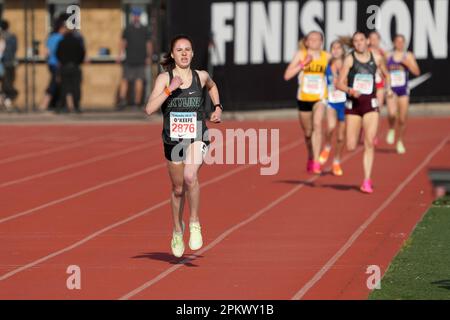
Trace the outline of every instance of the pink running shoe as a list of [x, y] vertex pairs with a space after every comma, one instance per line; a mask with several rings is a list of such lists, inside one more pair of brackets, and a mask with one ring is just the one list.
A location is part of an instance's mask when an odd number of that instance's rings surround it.
[[312, 159], [308, 159], [307, 162], [307, 164], [306, 169], [308, 173], [312, 173], [313, 171], [313, 167], [314, 161]]
[[315, 162], [314, 160], [312, 167], [312, 173], [319, 175], [323, 172], [321, 170], [321, 166], [320, 162]]
[[367, 193], [369, 194], [373, 193], [372, 181], [369, 179], [365, 179], [360, 189], [363, 193]]

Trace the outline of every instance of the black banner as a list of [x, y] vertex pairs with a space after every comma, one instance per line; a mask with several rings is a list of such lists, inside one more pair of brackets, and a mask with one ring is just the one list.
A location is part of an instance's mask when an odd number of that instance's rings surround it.
[[416, 56], [422, 73], [420, 77], [410, 80], [411, 100], [417, 102], [450, 101], [450, 92], [448, 81], [450, 66], [448, 61], [449, 25], [449, 0], [348, 0], [270, 1], [168, 0], [168, 38], [179, 33], [187, 34], [193, 38], [195, 51], [194, 64], [195, 68], [208, 69], [208, 50], [213, 69], [213, 78], [218, 83], [222, 100], [227, 109], [242, 109], [294, 107], [297, 83], [296, 78], [288, 82], [283, 80], [283, 73], [296, 51], [299, 39], [311, 30], [321, 30], [325, 36], [325, 49], [329, 49], [329, 44], [339, 35], [352, 35], [355, 30], [369, 31], [377, 29], [382, 37], [382, 47], [389, 51], [392, 47], [392, 38], [397, 33], [404, 34], [409, 48]]

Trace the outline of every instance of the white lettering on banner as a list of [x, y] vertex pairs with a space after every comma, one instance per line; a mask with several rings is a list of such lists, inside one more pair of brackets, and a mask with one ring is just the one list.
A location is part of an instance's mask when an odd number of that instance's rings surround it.
[[240, 2], [236, 4], [236, 14], [235, 43], [235, 52], [234, 61], [236, 65], [247, 64], [248, 62], [248, 44], [249, 40], [248, 38], [249, 34], [248, 30], [249, 26], [248, 27], [249, 16], [248, 3], [244, 2]]
[[298, 27], [299, 23], [298, 18], [299, 20], [298, 11], [299, 13], [298, 5], [298, 1], [286, 1], [284, 8], [284, 62], [289, 63], [296, 52], [298, 48], [298, 41], [299, 33]]
[[211, 7], [211, 15], [212, 31], [215, 42], [216, 50], [215, 54], [212, 55], [212, 61], [213, 65], [221, 65], [225, 64], [226, 58], [226, 42], [229, 42], [233, 40], [233, 27], [227, 24], [227, 20], [233, 19], [233, 3], [213, 3]]
[[[336, 0], [326, 2], [326, 36], [326, 48], [330, 47], [332, 41], [334, 41], [338, 36], [352, 34], [357, 27], [357, 2], [348, 0], [343, 2], [342, 7], [342, 12], [340, 9], [340, 1]], [[342, 13], [342, 19], [339, 18]]]
[[415, 9], [414, 42], [414, 51], [417, 59], [424, 59], [428, 58], [428, 44], [429, 42], [433, 57], [437, 59], [447, 59], [448, 53], [448, 12], [449, 4], [448, 0], [434, 0], [434, 11], [435, 19], [433, 19], [433, 15], [429, 1], [417, 0], [415, 2]]
[[381, 19], [381, 28], [379, 31], [383, 40], [387, 43], [389, 48], [393, 47], [392, 46], [391, 37], [391, 22], [394, 18], [396, 22], [396, 33], [405, 35], [405, 44], [408, 48], [411, 38], [411, 16], [408, 8], [405, 2], [396, 0], [388, 0], [382, 3], [377, 19]]
[[251, 2], [252, 11], [251, 9], [251, 60], [252, 64], [259, 64], [264, 62], [263, 51], [265, 54], [267, 62], [272, 63], [277, 63], [281, 61], [281, 39], [282, 7], [282, 3], [279, 1], [269, 3], [267, 13], [264, 2]]
[[324, 21], [324, 6], [323, 2], [319, 1], [307, 1], [302, 8], [300, 15], [300, 25], [302, 33], [305, 35], [312, 31], [316, 31], [317, 30], [322, 31], [321, 26], [315, 21], [317, 20]]
[[[318, 0], [298, 1], [290, 0], [288, 1], [257, 1], [211, 2], [211, 27], [216, 46], [212, 56], [212, 62], [215, 66], [232, 63], [239, 65], [269, 63], [274, 64], [290, 62], [297, 49], [299, 35], [315, 30], [324, 31], [326, 42], [326, 48], [339, 35], [350, 35], [356, 30], [358, 20], [367, 19], [366, 25], [374, 27], [380, 32], [386, 49], [392, 48], [391, 33], [403, 33], [407, 45], [412, 42], [417, 59], [427, 59], [431, 57], [437, 59], [448, 59], [448, 40], [449, 0], [415, 0], [414, 2], [405, 0], [389, 0], [383, 1], [378, 9], [368, 3], [362, 4], [355, 0]], [[227, 61], [226, 50], [227, 44], [231, 45], [233, 61]], [[358, 13], [365, 16], [357, 18]], [[410, 3], [411, 11], [406, 3]]]

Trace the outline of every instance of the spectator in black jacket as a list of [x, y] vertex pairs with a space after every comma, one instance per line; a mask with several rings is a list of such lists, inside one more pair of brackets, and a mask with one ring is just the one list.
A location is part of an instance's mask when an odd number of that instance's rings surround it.
[[4, 104], [7, 109], [11, 109], [13, 102], [16, 98], [18, 94], [17, 90], [14, 87], [15, 75], [15, 71], [17, 63], [16, 59], [17, 43], [17, 38], [14, 34], [9, 32], [9, 23], [5, 20], [0, 20], [0, 28], [5, 42], [5, 46], [2, 58], [2, 63], [4, 67], [4, 74], [2, 84], [2, 91], [5, 97]]
[[82, 73], [80, 65], [83, 63], [85, 56], [85, 46], [81, 34], [69, 29], [65, 25], [64, 37], [60, 42], [56, 54], [57, 58], [60, 63], [61, 98], [57, 112], [73, 110], [78, 113], [81, 113], [80, 105]]

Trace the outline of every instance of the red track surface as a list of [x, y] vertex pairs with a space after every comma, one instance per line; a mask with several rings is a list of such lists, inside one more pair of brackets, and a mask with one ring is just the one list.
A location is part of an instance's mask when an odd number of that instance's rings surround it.
[[[202, 195], [201, 215], [205, 246], [194, 255], [187, 247], [184, 260], [173, 258], [170, 252], [171, 223], [168, 198], [170, 188], [160, 142], [160, 127], [151, 125], [55, 126], [4, 126], [0, 128], [0, 299], [292, 299], [365, 299], [368, 295], [366, 267], [370, 265], [379, 265], [383, 273], [432, 201], [432, 191], [426, 173], [429, 166], [442, 166], [450, 164], [449, 118], [435, 119], [411, 119], [406, 140], [407, 154], [400, 156], [384, 143], [384, 127], [381, 135], [374, 170], [375, 194], [363, 195], [358, 190], [362, 177], [362, 151], [347, 154], [343, 167], [345, 176], [338, 178], [328, 174], [318, 177], [307, 175], [305, 171], [305, 152], [297, 121], [226, 123], [227, 128], [280, 128], [280, 172], [273, 176], [261, 176], [258, 165], [223, 165], [203, 166], [200, 176]], [[68, 265], [78, 265], [81, 269], [81, 290], [68, 290], [66, 285]]]

